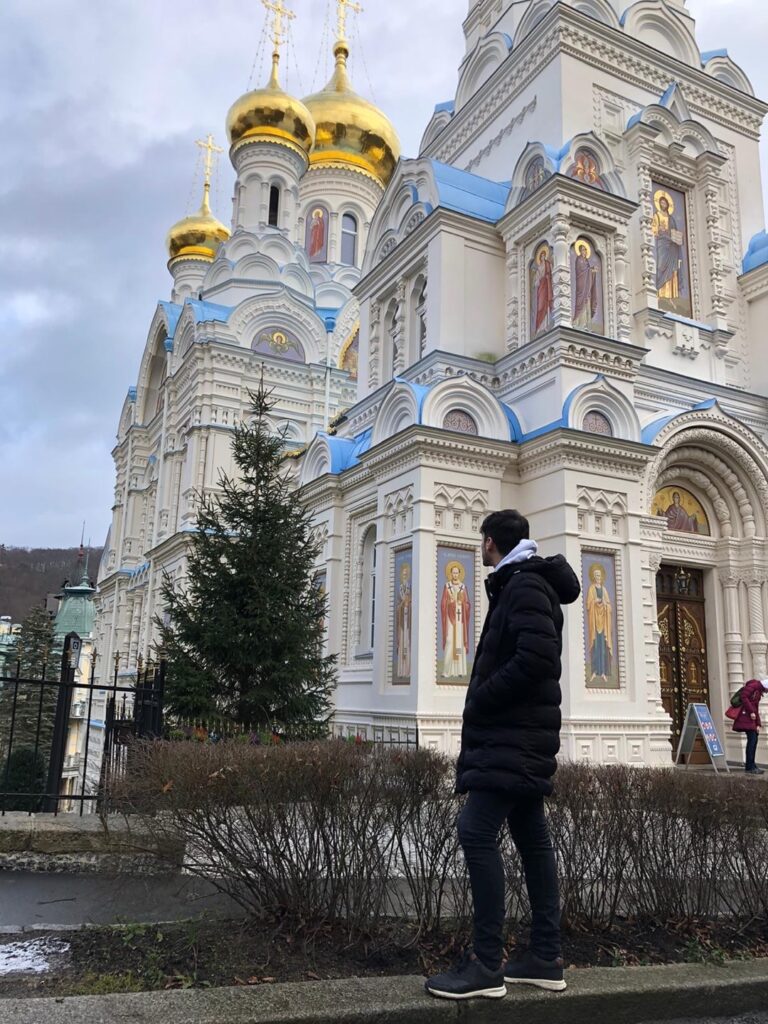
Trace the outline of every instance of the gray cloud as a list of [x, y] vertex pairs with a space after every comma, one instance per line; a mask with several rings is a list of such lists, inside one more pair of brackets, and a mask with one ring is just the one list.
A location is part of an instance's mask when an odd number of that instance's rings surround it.
[[[3, 453], [4, 498], [0, 504], [0, 543], [33, 545], [77, 543], [83, 518], [96, 541], [107, 532], [113, 485], [111, 451], [122, 400], [135, 379], [155, 302], [170, 293], [163, 241], [168, 227], [198, 202], [199, 184], [192, 188], [196, 139], [211, 130], [223, 144], [226, 109], [246, 88], [262, 32], [261, 7], [255, 0], [20, 0], [3, 0], [0, 16], [0, 137], [3, 141], [0, 202], [5, 267], [0, 278], [0, 332], [3, 374], [0, 378], [0, 441]], [[406, 156], [414, 154], [435, 102], [452, 97], [463, 49], [461, 26], [467, 0], [391, 0], [387, 5], [369, 2], [358, 29], [363, 48], [354, 47], [352, 73], [357, 89], [382, 105], [397, 126]], [[761, 52], [768, 16], [756, 0], [697, 0], [688, 4], [698, 18], [701, 49], [727, 47], [751, 78], [758, 94], [768, 95], [768, 71]], [[331, 71], [330, 47], [319, 50], [327, 4], [322, 0], [295, 0], [294, 44], [285, 60], [284, 85], [302, 95], [321, 87]], [[215, 210], [228, 219], [233, 172], [223, 159]], [[265, 76], [263, 60], [258, 66], [255, 81]]]

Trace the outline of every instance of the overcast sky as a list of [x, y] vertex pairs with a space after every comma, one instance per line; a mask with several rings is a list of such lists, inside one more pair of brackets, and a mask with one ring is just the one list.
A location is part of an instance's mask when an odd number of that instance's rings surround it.
[[[255, 85], [264, 77], [264, 53], [258, 54], [264, 14], [256, 0], [0, 0], [0, 229], [5, 267], [0, 275], [0, 543], [28, 546], [78, 544], [82, 520], [95, 545], [103, 541], [109, 522], [114, 478], [111, 453], [123, 397], [135, 380], [155, 302], [170, 295], [164, 239], [169, 226], [199, 202], [194, 180], [197, 139], [210, 130], [224, 144], [227, 107], [246, 89], [256, 59]], [[413, 156], [435, 103], [452, 97], [463, 46], [461, 23], [468, 7], [465, 0], [364, 0], [365, 10], [354, 33], [353, 80], [358, 91], [373, 98], [395, 121], [406, 156]], [[688, 7], [698, 19], [698, 41], [703, 50], [726, 47], [750, 77], [759, 96], [768, 96], [768, 66], [765, 55], [768, 21], [764, 0], [689, 0]], [[284, 86], [301, 95], [322, 87], [330, 69], [330, 46], [320, 48], [328, 0], [293, 0], [297, 14]], [[229, 220], [232, 173], [224, 153], [215, 204], [219, 217]]]

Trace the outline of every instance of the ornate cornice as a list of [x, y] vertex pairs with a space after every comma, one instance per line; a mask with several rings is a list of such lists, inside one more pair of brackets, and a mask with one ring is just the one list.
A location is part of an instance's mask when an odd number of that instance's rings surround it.
[[635, 442], [598, 435], [589, 435], [582, 432], [561, 428], [521, 445], [518, 466], [520, 477], [522, 481], [556, 470], [588, 470], [602, 474], [615, 473], [623, 479], [636, 480], [642, 479], [649, 463], [657, 452], [656, 448]]
[[670, 81], [679, 81], [683, 86], [691, 112], [755, 139], [759, 138], [762, 121], [768, 108], [765, 104], [650, 46], [561, 3], [554, 6], [531, 33], [512, 51], [509, 57], [468, 103], [457, 112], [440, 135], [422, 153], [448, 163], [458, 163], [461, 156], [512, 100], [520, 94], [551, 61], [561, 54], [573, 57], [617, 79], [625, 81], [646, 92], [663, 93]]

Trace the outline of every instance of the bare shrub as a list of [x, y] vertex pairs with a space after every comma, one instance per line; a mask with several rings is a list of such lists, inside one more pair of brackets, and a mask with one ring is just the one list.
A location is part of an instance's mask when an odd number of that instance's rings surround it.
[[[132, 772], [113, 795], [124, 814], [135, 816], [156, 847], [186, 845], [186, 866], [191, 872], [209, 877], [251, 914], [311, 930], [330, 923], [344, 925], [351, 939], [375, 934], [386, 917], [403, 921], [415, 942], [421, 935], [451, 929], [455, 937], [467, 932], [471, 907], [468, 880], [455, 826], [460, 803], [454, 794], [453, 761], [430, 751], [370, 748], [334, 740], [262, 747], [226, 741], [215, 745], [158, 742], [138, 744], [132, 752]], [[667, 923], [722, 916], [768, 920], [768, 805], [751, 779], [717, 778], [672, 770], [567, 763], [561, 767], [547, 812], [557, 853], [565, 925], [585, 928], [609, 927], [621, 916]], [[507, 880], [508, 920], [511, 927], [528, 919], [529, 907], [519, 858], [507, 834], [501, 840]]]

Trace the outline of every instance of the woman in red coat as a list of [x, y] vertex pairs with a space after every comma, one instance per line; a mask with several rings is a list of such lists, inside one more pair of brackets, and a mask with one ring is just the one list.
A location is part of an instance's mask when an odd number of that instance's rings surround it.
[[742, 691], [742, 697], [738, 715], [734, 720], [733, 731], [746, 733], [746, 752], [745, 769], [747, 773], [757, 775], [765, 773], [756, 766], [756, 753], [761, 723], [759, 712], [759, 704], [764, 692], [768, 691], [768, 679], [759, 680], [753, 679], [747, 682]]

